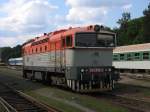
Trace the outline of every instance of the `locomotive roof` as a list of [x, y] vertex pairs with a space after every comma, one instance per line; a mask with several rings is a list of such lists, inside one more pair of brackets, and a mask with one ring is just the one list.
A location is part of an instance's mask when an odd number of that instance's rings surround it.
[[[36, 37], [33, 39], [28, 40], [27, 42], [23, 44], [24, 48], [25, 46], [29, 46], [34, 42], [36, 42], [47, 38], [51, 40], [51, 41], [55, 40], [59, 40], [61, 36], [71, 35], [76, 33], [77, 32], [96, 32], [94, 30], [94, 26], [96, 25], [88, 25], [90, 26], [82, 27], [77, 27], [73, 28], [71, 27], [67, 29], [63, 29], [56, 31], [48, 33], [49, 34], [43, 33], [45, 34], [39, 37]], [[115, 34], [115, 33], [108, 31], [104, 30], [100, 30], [100, 32], [105, 33]]]
[[113, 51], [113, 53], [118, 53], [131, 52], [145, 51], [150, 51], [150, 43], [146, 43], [144, 44], [139, 44], [124, 46], [116, 47]]

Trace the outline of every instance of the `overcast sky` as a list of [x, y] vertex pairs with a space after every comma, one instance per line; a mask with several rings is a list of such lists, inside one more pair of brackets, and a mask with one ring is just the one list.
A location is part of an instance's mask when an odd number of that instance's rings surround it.
[[0, 0], [0, 47], [9, 46], [13, 47], [14, 46], [18, 44], [21, 44], [27, 40], [36, 37], [36, 36], [44, 33], [45, 32], [49, 32], [62, 28], [67, 28], [70, 26], [80, 26], [92, 24], [102, 24], [106, 26], [108, 26], [112, 28], [117, 26], [116, 22], [120, 17], [121, 19], [121, 15], [124, 11], [131, 12], [131, 18], [135, 18], [139, 17], [143, 15], [143, 10], [147, 7], [150, 0]]

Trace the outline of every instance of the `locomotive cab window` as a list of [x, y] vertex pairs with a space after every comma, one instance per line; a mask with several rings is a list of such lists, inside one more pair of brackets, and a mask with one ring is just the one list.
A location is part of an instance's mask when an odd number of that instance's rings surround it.
[[113, 35], [107, 34], [98, 34], [97, 36], [97, 40], [99, 44], [104, 46], [107, 47], [114, 47], [115, 45], [115, 40]]
[[65, 45], [65, 38], [63, 38], [62, 41], [62, 46], [64, 49]]
[[72, 36], [67, 36], [66, 39], [66, 47], [71, 47], [72, 45]]
[[87, 33], [76, 33], [75, 38], [75, 40], [76, 46], [83, 47], [114, 47], [115, 45], [115, 35], [111, 34], [97, 33], [89, 32], [85, 32]]
[[62, 42], [62, 47], [71, 47], [72, 45], [72, 36], [71, 35], [69, 36], [65, 36], [67, 37], [63, 38], [61, 44]]

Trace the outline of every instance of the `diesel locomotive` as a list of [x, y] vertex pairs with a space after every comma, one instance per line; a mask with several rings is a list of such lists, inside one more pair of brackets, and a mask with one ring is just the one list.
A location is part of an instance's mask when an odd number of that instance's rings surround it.
[[23, 56], [23, 77], [33, 80], [41, 80], [42, 82], [46, 82], [50, 84], [57, 85], [65, 86], [70, 88], [74, 91], [81, 92], [90, 92], [112, 90], [115, 82], [118, 78], [118, 74], [115, 73], [115, 69], [112, 65], [113, 48], [116, 46], [116, 36], [113, 32], [105, 30], [103, 26], [97, 25], [92, 25], [84, 27], [80, 27], [64, 29], [48, 33], [45, 33], [41, 36], [30, 40], [23, 44], [22, 50]]

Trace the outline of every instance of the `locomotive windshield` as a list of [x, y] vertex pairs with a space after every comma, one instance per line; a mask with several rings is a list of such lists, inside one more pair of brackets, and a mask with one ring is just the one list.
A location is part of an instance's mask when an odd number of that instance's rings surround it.
[[76, 44], [76, 46], [81, 47], [114, 47], [115, 45], [115, 39], [114, 35], [110, 34], [100, 33], [77, 33], [75, 38]]

